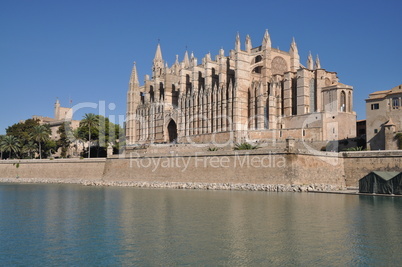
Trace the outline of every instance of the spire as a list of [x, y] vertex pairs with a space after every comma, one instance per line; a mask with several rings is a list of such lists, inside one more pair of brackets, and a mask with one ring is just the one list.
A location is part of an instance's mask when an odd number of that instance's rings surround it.
[[153, 62], [153, 78], [157, 78], [162, 76], [164, 67], [164, 62], [162, 58], [162, 54], [160, 44], [158, 43], [155, 55]]
[[295, 40], [294, 36], [292, 39], [292, 41], [289, 52], [290, 53], [298, 54], [298, 50]]
[[235, 49], [236, 51], [240, 51], [241, 50], [240, 37], [239, 33], [237, 33], [235, 45]]
[[211, 55], [209, 51], [206, 55], [206, 57], [205, 57], [207, 61], [211, 61]]
[[267, 29], [266, 29], [263, 40], [262, 44], [263, 46], [263, 48], [271, 48], [271, 44], [272, 46], [270, 36]]
[[179, 57], [180, 56], [176, 55], [176, 59], [174, 64], [176, 65], [179, 64]]
[[187, 68], [189, 67], [189, 59], [188, 52], [186, 49], [183, 61], [184, 63], [184, 67]]
[[247, 35], [246, 38], [245, 47], [247, 52], [250, 53], [252, 48], [251, 39], [249, 35]]
[[133, 88], [137, 88], [139, 87], [139, 83], [137, 71], [136, 66], [136, 62], [134, 62], [133, 65], [132, 72], [130, 78], [130, 83], [129, 81], [130, 86], [130, 90], [135, 89]]
[[219, 55], [222, 57], [224, 57], [224, 50], [222, 47], [219, 51]]
[[56, 98], [56, 102], [54, 108], [54, 118], [57, 120], [61, 119], [60, 118], [60, 103], [58, 98]]
[[308, 56], [307, 63], [307, 68], [309, 69], [313, 69], [313, 59], [311, 53], [311, 51], [310, 51]]
[[162, 58], [162, 54], [160, 46], [160, 44], [158, 43], [154, 59], [154, 62], [162, 61], [163, 60]]
[[289, 53], [291, 57], [291, 71], [297, 71], [298, 68], [299, 70], [300, 64], [300, 57], [298, 53], [298, 49], [294, 38], [293, 36], [292, 41], [290, 47]]
[[321, 69], [320, 59], [319, 58], [318, 53], [315, 60], [315, 64], [314, 68], [317, 69]]

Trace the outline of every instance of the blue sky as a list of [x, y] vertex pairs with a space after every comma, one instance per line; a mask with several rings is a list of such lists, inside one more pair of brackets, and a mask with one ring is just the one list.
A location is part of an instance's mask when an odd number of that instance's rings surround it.
[[[107, 115], [125, 115], [127, 86], [133, 62], [136, 61], [141, 83], [145, 74], [150, 74], [152, 61], [159, 38], [163, 56], [170, 66], [174, 62], [176, 53], [181, 61], [186, 48], [200, 60], [209, 51], [214, 57], [222, 47], [226, 55], [233, 49], [236, 33], [240, 33], [243, 48], [246, 34], [250, 35], [253, 46], [260, 46], [265, 29], [269, 30], [273, 47], [288, 51], [293, 36], [296, 40], [301, 58], [301, 63], [305, 65], [309, 51], [314, 55], [319, 54], [322, 68], [337, 72], [341, 82], [354, 86], [354, 108], [360, 120], [365, 118], [365, 100], [370, 92], [389, 89], [402, 83], [402, 1], [396, 0], [374, 1], [341, 0], [335, 1], [295, 0], [257, 1], [190, 1], [109, 1], [1, 0], [0, 5], [0, 134], [5, 134], [5, 128], [21, 120], [27, 119], [34, 115], [53, 116], [53, 106], [57, 96], [63, 106], [68, 106], [70, 98], [73, 104], [105, 102]], [[81, 119], [84, 113], [98, 113], [100, 109], [88, 108], [79, 110], [74, 119]], [[108, 108], [110, 103], [114, 103], [116, 108], [112, 110]]]

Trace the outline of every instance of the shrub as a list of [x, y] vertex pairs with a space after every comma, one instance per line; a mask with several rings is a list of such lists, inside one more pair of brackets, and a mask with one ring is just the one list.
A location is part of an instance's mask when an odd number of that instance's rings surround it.
[[238, 150], [251, 150], [259, 148], [259, 146], [257, 145], [253, 145], [246, 142], [242, 143], [239, 143], [235, 144], [235, 148], [233, 149]]
[[208, 151], [218, 151], [218, 148], [216, 147], [210, 147], [209, 146]]

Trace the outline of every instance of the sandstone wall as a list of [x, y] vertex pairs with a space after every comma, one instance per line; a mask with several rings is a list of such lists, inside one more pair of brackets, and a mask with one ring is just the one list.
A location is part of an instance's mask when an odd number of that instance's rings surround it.
[[323, 158], [335, 159], [335, 165], [329, 163], [321, 158], [310, 155], [279, 153], [262, 153], [257, 150], [246, 152], [219, 152], [179, 153], [147, 155], [132, 153], [130, 159], [107, 159], [105, 167], [105, 172], [103, 177], [105, 181], [129, 181], [162, 182], [187, 182], [210, 183], [241, 183], [264, 184], [329, 184], [345, 186], [345, 180], [342, 165], [342, 160], [335, 156], [327, 155]]
[[343, 152], [342, 154], [344, 161], [344, 166], [346, 181], [346, 185], [352, 187], [358, 187], [358, 181], [366, 175], [372, 171], [402, 171], [402, 153], [401, 149], [396, 151], [375, 151], [353, 152]]
[[[212, 183], [227, 184], [266, 184], [270, 185], [281, 184], [307, 185], [320, 184], [335, 185], [341, 187], [358, 187], [358, 180], [372, 171], [402, 171], [402, 151], [374, 151], [334, 153], [317, 151], [313, 154], [304, 153], [292, 154], [281, 152], [271, 152], [264, 149], [249, 151], [211, 151], [195, 152], [190, 150], [183, 152], [177, 150], [167, 151], [173, 147], [166, 147], [158, 153], [149, 154], [135, 150], [124, 159], [115, 158], [107, 159], [87, 159], [79, 160], [75, 159], [35, 160], [0, 160], [0, 178], [38, 178], [59, 181], [63, 179], [70, 179], [90, 181], [118, 182], [177, 183], [201, 183], [208, 184]], [[17, 168], [12, 164], [20, 162], [20, 166]]]
[[[0, 178], [14, 178], [18, 176], [20, 178], [37, 178], [50, 179], [69, 178], [89, 180], [96, 179], [100, 179], [103, 175], [104, 167], [106, 159], [84, 159], [80, 160], [74, 159], [56, 159], [54, 160], [4, 160], [0, 161]], [[18, 169], [15, 164], [19, 163]]]

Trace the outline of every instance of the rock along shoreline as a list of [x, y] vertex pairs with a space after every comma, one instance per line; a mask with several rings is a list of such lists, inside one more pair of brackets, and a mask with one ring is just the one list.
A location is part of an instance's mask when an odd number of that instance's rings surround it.
[[338, 185], [320, 184], [297, 185], [283, 184], [258, 184], [240, 183], [236, 184], [228, 183], [197, 183], [189, 182], [185, 183], [181, 182], [149, 182], [127, 181], [114, 181], [94, 180], [72, 179], [52, 179], [30, 178], [0, 178], [0, 183], [28, 183], [37, 184], [41, 183], [48, 184], [78, 184], [86, 186], [114, 186], [125, 187], [148, 188], [171, 189], [187, 189], [210, 190], [222, 190], [245, 191], [255, 191], [278, 192], [294, 192], [335, 191], [345, 190]]

